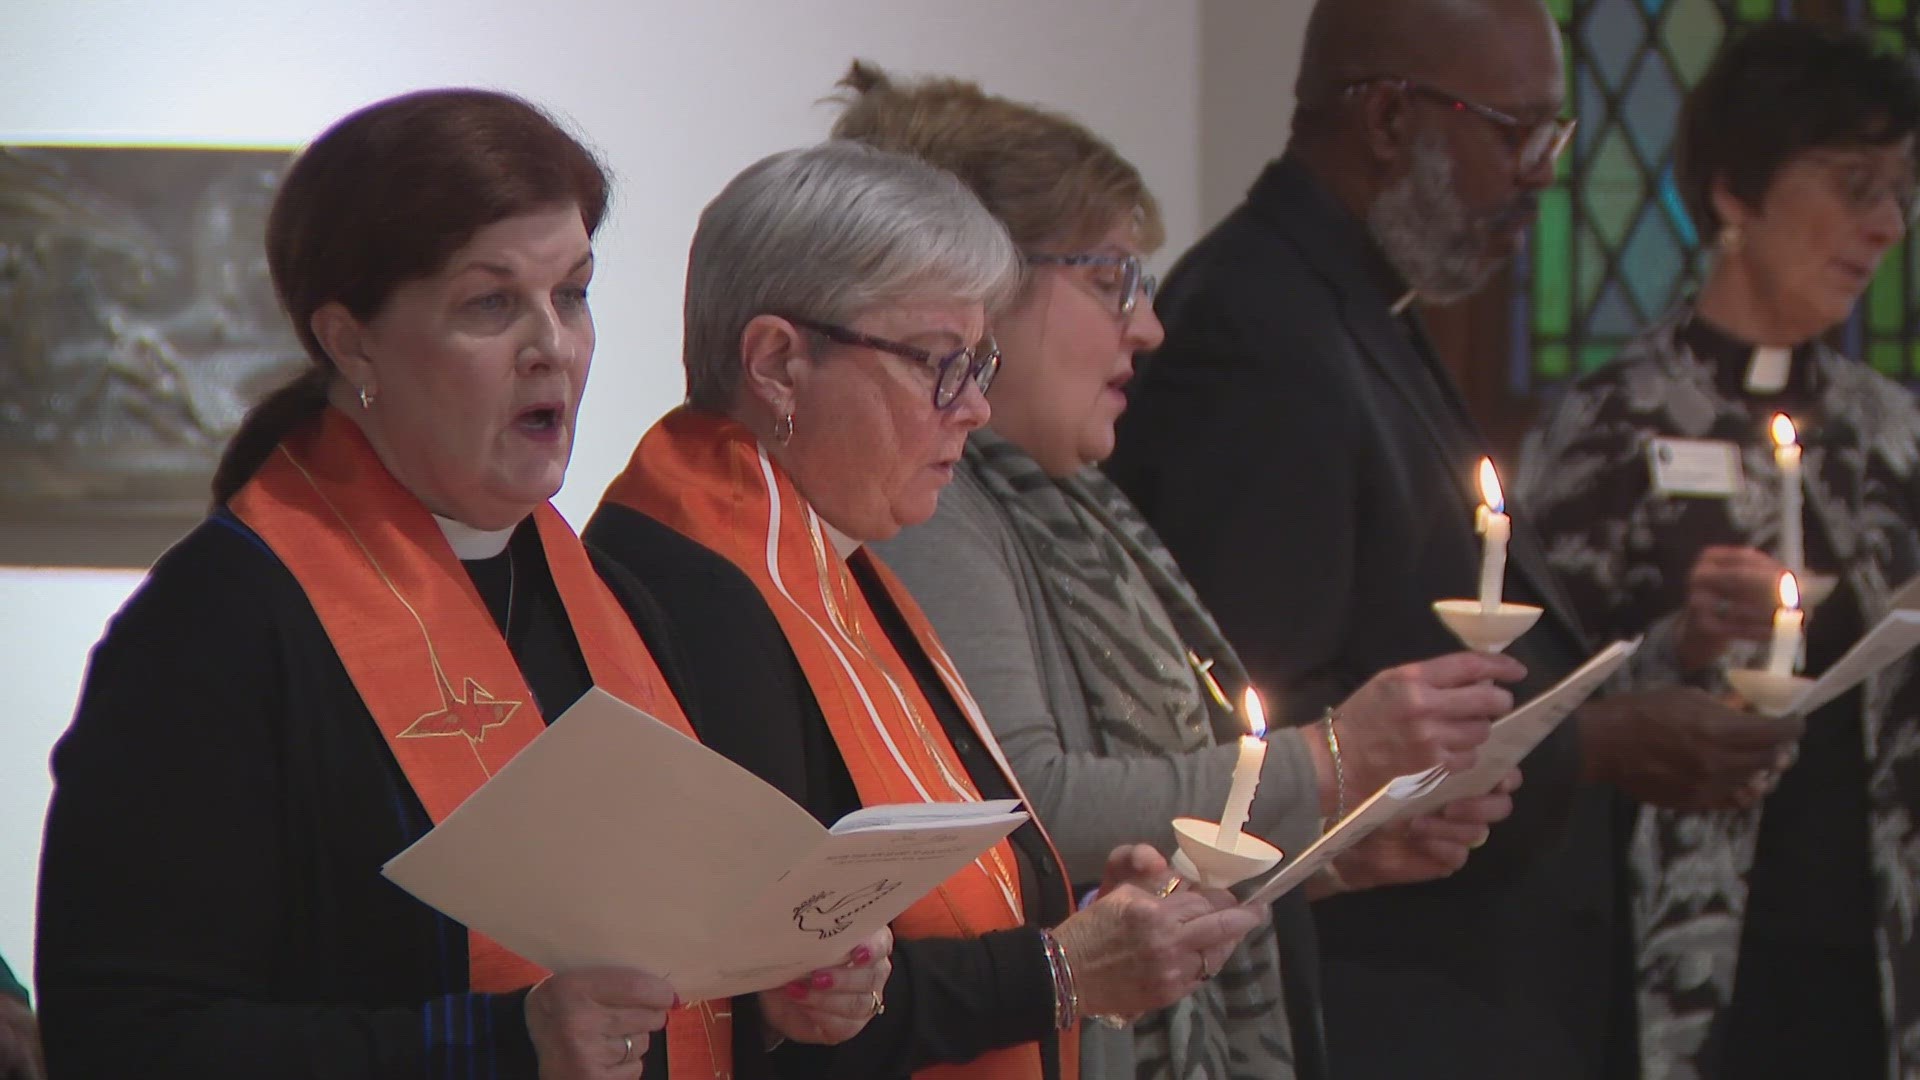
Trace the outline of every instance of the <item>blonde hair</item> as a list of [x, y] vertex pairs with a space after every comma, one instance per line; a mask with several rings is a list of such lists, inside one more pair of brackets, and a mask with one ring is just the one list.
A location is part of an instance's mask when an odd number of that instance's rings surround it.
[[846, 105], [831, 135], [914, 156], [956, 175], [1005, 226], [1016, 244], [1028, 251], [1048, 243], [1094, 242], [1130, 216], [1137, 226], [1136, 238], [1145, 251], [1157, 249], [1165, 238], [1159, 205], [1135, 168], [1107, 142], [1061, 113], [987, 94], [975, 83], [953, 78], [929, 77], [897, 82], [878, 67], [856, 59], [840, 83]]

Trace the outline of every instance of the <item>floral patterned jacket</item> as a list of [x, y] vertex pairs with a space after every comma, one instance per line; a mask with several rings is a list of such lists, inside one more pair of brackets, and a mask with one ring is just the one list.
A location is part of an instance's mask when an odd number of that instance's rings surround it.
[[[1679, 334], [1692, 312], [1683, 306], [1636, 339], [1615, 362], [1576, 381], [1526, 440], [1518, 486], [1523, 503], [1544, 537], [1551, 561], [1586, 623], [1603, 633], [1671, 630], [1692, 558], [1689, 536], [1701, 531], [1779, 554], [1780, 475], [1746, 398], [1712, 363], [1695, 356]], [[1716, 1075], [1707, 1034], [1731, 998], [1760, 812], [1683, 813], [1649, 809], [1640, 812], [1630, 853], [1645, 1080], [1695, 1080]], [[1885, 615], [1892, 592], [1920, 570], [1920, 410], [1906, 389], [1817, 343], [1805, 359], [1812, 409], [1820, 418], [1823, 436], [1808, 446], [1802, 463], [1806, 529], [1821, 529], [1868, 626]], [[1881, 991], [1889, 1038], [1887, 1077], [1920, 1080], [1920, 823], [1920, 685], [1911, 656], [1873, 678], [1860, 696], [1868, 780], [1867, 808]], [[1678, 498], [1657, 493], [1650, 479], [1649, 455], [1655, 438], [1712, 439], [1735, 443], [1745, 481], [1729, 499]]]

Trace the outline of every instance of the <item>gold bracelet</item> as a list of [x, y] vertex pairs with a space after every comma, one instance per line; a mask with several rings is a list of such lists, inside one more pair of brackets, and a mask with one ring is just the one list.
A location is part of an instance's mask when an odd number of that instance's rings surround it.
[[1344, 776], [1344, 769], [1340, 743], [1335, 727], [1337, 717], [1333, 708], [1329, 705], [1323, 714], [1324, 736], [1333, 766], [1336, 794], [1336, 809], [1323, 830], [1328, 829], [1345, 818], [1348, 809]]

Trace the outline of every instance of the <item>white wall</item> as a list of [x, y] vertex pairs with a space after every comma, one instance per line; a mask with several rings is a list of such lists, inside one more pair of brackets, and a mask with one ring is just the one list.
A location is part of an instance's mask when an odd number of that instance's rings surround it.
[[[601, 340], [571, 476], [557, 502], [580, 524], [643, 430], [681, 397], [677, 320], [685, 253], [697, 212], [731, 175], [759, 156], [823, 136], [834, 111], [817, 103], [856, 54], [896, 69], [974, 76], [993, 91], [1066, 109], [1105, 135], [1138, 164], [1166, 207], [1170, 252], [1185, 248], [1199, 228], [1199, 0], [526, 0], [326, 0], [6, 0], [0, 4], [0, 139], [296, 146], [347, 110], [389, 94], [429, 85], [474, 84], [514, 89], [568, 116], [600, 146], [619, 177], [616, 210], [601, 238], [594, 301]], [[89, 646], [139, 577], [133, 573], [0, 569], [0, 685], [8, 689], [0, 734], [0, 952], [25, 976], [29, 963], [38, 835], [49, 790], [46, 755], [70, 715]]]
[[1279, 155], [1285, 144], [1294, 100], [1293, 89], [1310, 3], [1306, 0], [1203, 0], [1201, 7], [1201, 104], [1199, 206], [1203, 231], [1234, 208], [1267, 162]]

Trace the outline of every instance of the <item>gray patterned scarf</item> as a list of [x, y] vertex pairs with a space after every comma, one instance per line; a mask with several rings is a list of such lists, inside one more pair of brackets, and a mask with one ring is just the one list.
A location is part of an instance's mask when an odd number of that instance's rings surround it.
[[[1122, 493], [1094, 468], [1061, 480], [1049, 476], [1021, 449], [984, 429], [971, 436], [964, 456], [992, 496], [1007, 510], [1017, 536], [1041, 569], [1047, 600], [1060, 626], [1091, 713], [1092, 726], [1107, 755], [1154, 756], [1183, 753], [1214, 745], [1219, 734], [1238, 732], [1241, 721], [1200, 684], [1187, 659], [1188, 651], [1213, 661], [1211, 672], [1221, 685], [1235, 691], [1249, 681], [1240, 663], [1159, 539]], [[1137, 1080], [1248, 1080], [1292, 1075], [1292, 1059], [1274, 931], [1269, 923], [1250, 934], [1215, 977], [1177, 1005], [1143, 1018], [1134, 1025]]]

